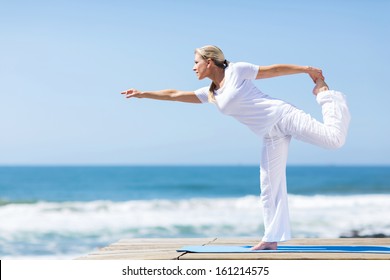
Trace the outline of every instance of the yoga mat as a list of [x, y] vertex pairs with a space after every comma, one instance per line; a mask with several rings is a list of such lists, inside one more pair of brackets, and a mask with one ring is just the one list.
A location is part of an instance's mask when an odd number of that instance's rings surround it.
[[278, 250], [251, 250], [252, 246], [235, 246], [213, 245], [206, 245], [204, 246], [185, 246], [177, 250], [177, 252], [202, 253], [287, 253], [301, 253], [305, 252], [312, 253], [355, 253], [379, 253], [390, 254], [390, 246], [359, 246], [349, 245], [345, 246], [333, 245], [319, 245], [285, 246], [278, 246]]

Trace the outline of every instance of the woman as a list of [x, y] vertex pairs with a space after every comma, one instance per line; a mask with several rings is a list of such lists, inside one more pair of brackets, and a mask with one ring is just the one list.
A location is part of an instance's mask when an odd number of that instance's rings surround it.
[[[171, 89], [158, 91], [140, 91], [136, 89], [131, 89], [121, 92], [128, 98], [146, 98], [196, 103], [213, 102], [222, 113], [233, 117], [247, 126], [259, 136], [263, 138], [263, 148], [260, 167], [261, 200], [263, 205], [265, 233], [262, 239], [252, 250], [277, 250], [277, 242], [291, 239], [286, 180], [286, 167], [289, 143], [292, 137], [326, 148], [339, 148], [345, 143], [350, 117], [348, 109], [344, 95], [328, 88], [320, 69], [308, 66], [304, 66], [280, 64], [267, 66], [259, 66], [243, 62], [231, 63], [226, 60], [222, 51], [216, 46], [208, 45], [195, 50], [195, 64], [193, 68], [199, 80], [209, 78], [212, 82], [210, 87], [201, 88], [195, 91], [183, 91]], [[307, 114], [284, 101], [272, 98], [264, 94], [250, 80], [267, 78], [300, 73], [307, 73], [315, 83], [313, 93], [322, 108], [323, 123], [317, 121]]]

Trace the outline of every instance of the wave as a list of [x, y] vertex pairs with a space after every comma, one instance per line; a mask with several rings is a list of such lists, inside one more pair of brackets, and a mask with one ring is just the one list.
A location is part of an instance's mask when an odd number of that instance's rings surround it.
[[[0, 206], [0, 255], [15, 257], [26, 255], [34, 256], [51, 255], [61, 256], [83, 254], [123, 238], [152, 237], [261, 237], [263, 231], [262, 214], [260, 200], [256, 195], [234, 198], [199, 198], [175, 200], [162, 199], [156, 200], [136, 200], [119, 202], [107, 201], [73, 202], [48, 202], [42, 201], [18, 202], [4, 201]], [[294, 238], [314, 237], [321, 238], [334, 238], [356, 234], [365, 235], [381, 234], [390, 235], [390, 220], [387, 215], [390, 211], [390, 195], [312, 196], [289, 195], [290, 215]]]

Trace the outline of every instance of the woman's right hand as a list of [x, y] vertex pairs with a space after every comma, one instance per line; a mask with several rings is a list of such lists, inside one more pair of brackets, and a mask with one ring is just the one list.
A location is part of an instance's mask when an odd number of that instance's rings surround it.
[[310, 76], [315, 84], [317, 80], [318, 79], [325, 80], [324, 75], [323, 77], [322, 71], [321, 69], [310, 66], [308, 66], [307, 72]]

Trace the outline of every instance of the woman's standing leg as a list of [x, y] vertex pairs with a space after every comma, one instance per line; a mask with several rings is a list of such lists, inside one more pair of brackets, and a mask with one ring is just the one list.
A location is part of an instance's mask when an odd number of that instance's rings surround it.
[[274, 250], [277, 249], [277, 241], [285, 241], [291, 238], [290, 227], [289, 213], [287, 197], [286, 168], [289, 144], [292, 136], [281, 135], [275, 127], [269, 134], [264, 137], [260, 171], [261, 191], [261, 200], [263, 208], [264, 222], [265, 231], [262, 241], [251, 249], [255, 250], [270, 249]]

